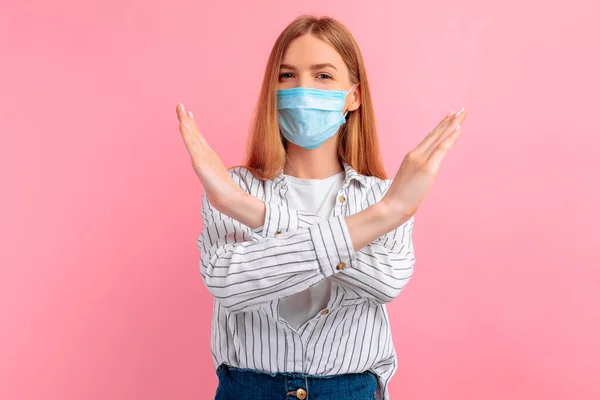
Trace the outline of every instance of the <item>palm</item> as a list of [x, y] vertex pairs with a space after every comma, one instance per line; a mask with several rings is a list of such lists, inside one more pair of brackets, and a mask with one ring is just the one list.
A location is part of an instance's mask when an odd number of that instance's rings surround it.
[[409, 217], [415, 214], [431, 187], [444, 157], [457, 140], [461, 132], [460, 127], [466, 116], [464, 111], [455, 116], [447, 116], [438, 125], [417, 147], [405, 156], [389, 190], [386, 194], [386, 198], [401, 209], [401, 213]]
[[180, 104], [176, 109], [177, 115], [180, 122], [179, 129], [191, 159], [194, 170], [205, 190], [207, 196], [212, 205], [219, 211], [223, 211], [226, 207], [228, 202], [237, 194], [241, 193], [241, 189], [234, 181], [215, 151], [209, 146], [204, 137], [199, 130], [194, 119], [189, 116], [185, 111], [184, 107]]

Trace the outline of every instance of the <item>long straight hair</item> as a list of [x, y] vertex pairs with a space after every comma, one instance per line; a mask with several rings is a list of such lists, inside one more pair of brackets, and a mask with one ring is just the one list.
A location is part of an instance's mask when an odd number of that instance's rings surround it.
[[349, 70], [351, 84], [358, 84], [362, 103], [357, 110], [348, 112], [347, 121], [340, 129], [338, 137], [338, 158], [341, 163], [347, 163], [360, 174], [377, 177], [383, 179], [387, 178], [381, 159], [371, 95], [362, 55], [357, 43], [347, 28], [339, 22], [329, 17], [320, 18], [310, 15], [303, 15], [291, 22], [278, 37], [271, 51], [267, 64], [249, 136], [245, 166], [261, 179], [273, 179], [282, 171], [286, 160], [285, 140], [280, 133], [277, 117], [276, 92], [279, 80], [279, 72], [284, 53], [288, 46], [295, 38], [307, 34], [312, 34], [334, 48], [341, 56]]

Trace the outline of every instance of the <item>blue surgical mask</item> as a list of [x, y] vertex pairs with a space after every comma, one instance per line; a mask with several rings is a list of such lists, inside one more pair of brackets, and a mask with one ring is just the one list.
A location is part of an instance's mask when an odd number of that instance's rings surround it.
[[314, 149], [335, 135], [340, 126], [346, 122], [345, 114], [342, 114], [345, 104], [346, 96], [355, 86], [347, 91], [325, 90], [301, 87], [286, 89], [279, 89], [277, 93], [278, 121], [281, 132], [285, 139], [297, 145], [307, 149]]

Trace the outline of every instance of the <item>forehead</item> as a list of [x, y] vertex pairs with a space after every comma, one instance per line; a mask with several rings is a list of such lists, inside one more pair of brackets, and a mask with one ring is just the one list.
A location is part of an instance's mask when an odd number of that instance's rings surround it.
[[291, 41], [284, 53], [282, 63], [293, 65], [299, 67], [308, 67], [311, 65], [329, 63], [334, 64], [338, 69], [346, 67], [342, 57], [333, 47], [317, 37], [310, 34], [305, 34]]

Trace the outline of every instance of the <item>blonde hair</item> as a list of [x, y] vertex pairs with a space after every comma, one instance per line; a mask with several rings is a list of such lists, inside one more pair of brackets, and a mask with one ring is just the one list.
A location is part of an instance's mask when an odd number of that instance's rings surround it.
[[305, 34], [312, 34], [334, 48], [341, 56], [348, 68], [351, 84], [359, 84], [362, 105], [356, 110], [348, 113], [347, 121], [340, 129], [338, 143], [338, 157], [341, 163], [347, 163], [360, 174], [386, 179], [387, 177], [381, 160], [372, 101], [362, 55], [357, 43], [347, 28], [339, 22], [329, 17], [319, 18], [309, 15], [303, 15], [291, 22], [278, 37], [271, 51], [267, 64], [249, 136], [245, 166], [262, 179], [273, 179], [279, 174], [285, 165], [286, 153], [284, 142], [280, 132], [277, 117], [276, 91], [279, 80], [279, 71], [285, 50], [294, 39]]

